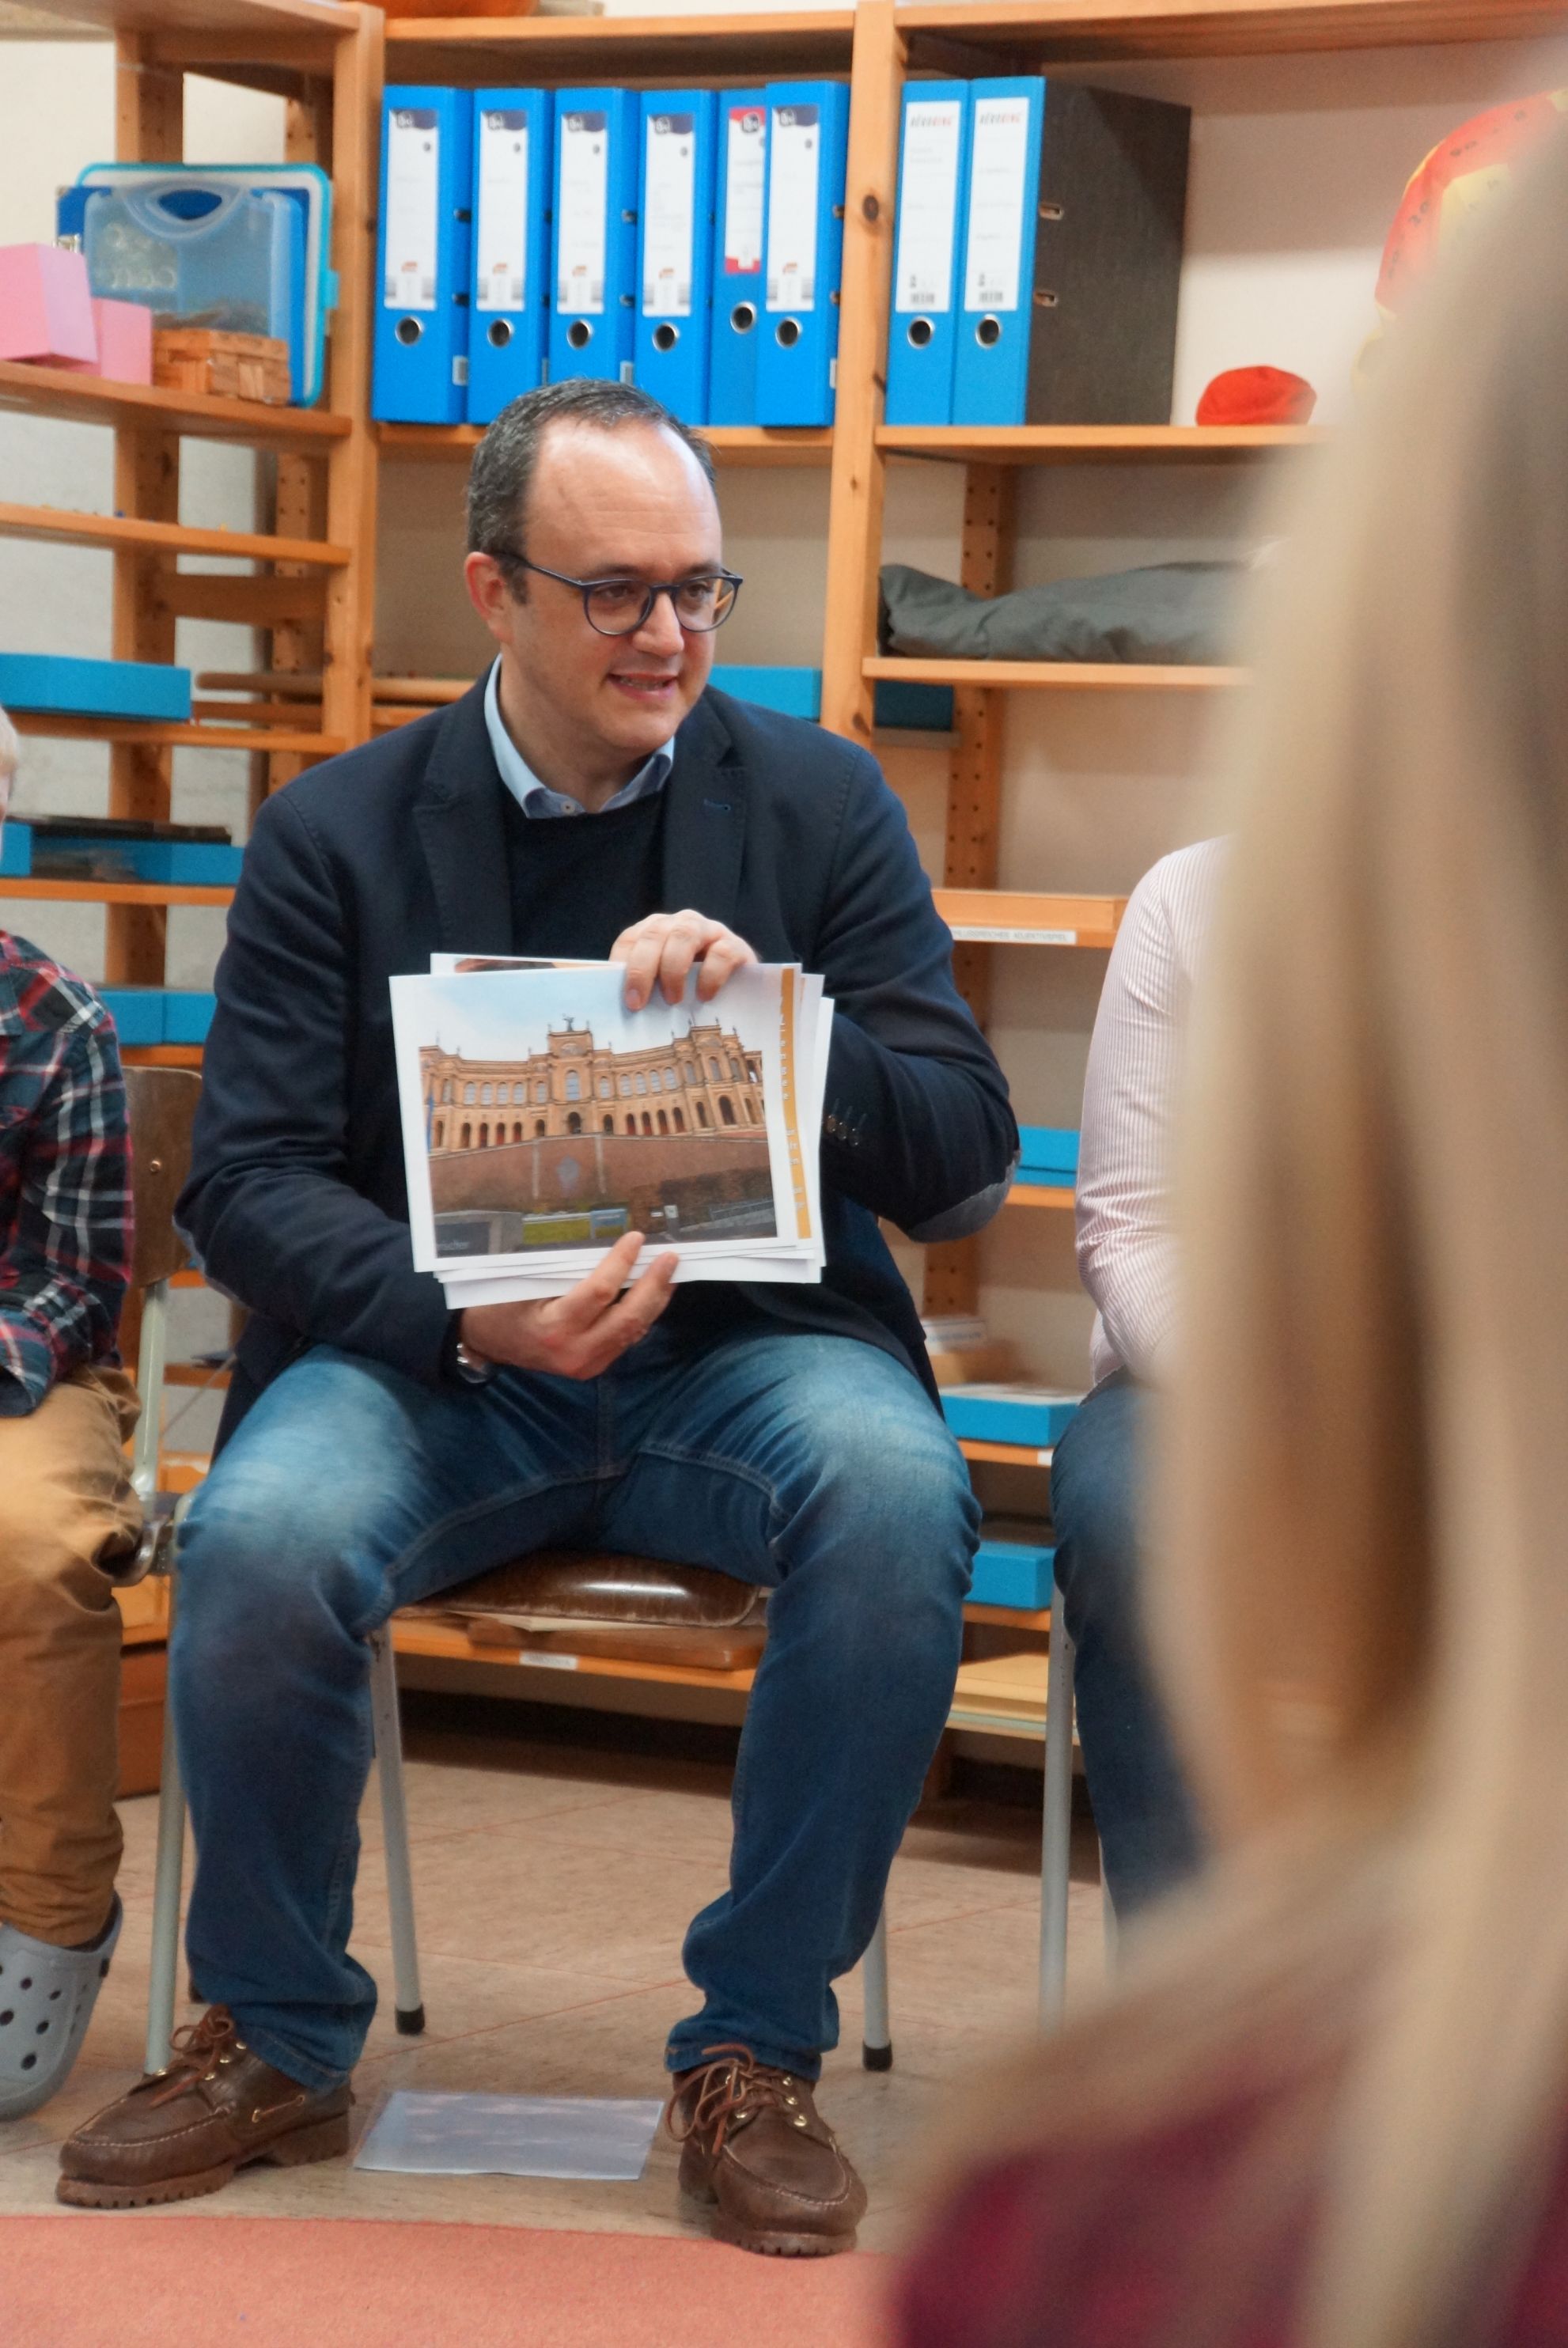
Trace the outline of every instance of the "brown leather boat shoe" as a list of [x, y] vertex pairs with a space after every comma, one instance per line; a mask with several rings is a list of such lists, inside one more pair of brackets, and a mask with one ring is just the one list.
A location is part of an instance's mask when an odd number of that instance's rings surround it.
[[739, 2044], [710, 2049], [703, 2065], [678, 2075], [666, 2111], [666, 2125], [682, 2147], [679, 2173], [681, 2192], [699, 2209], [716, 2239], [753, 2252], [786, 2256], [821, 2256], [851, 2250], [867, 2199], [865, 2188], [815, 2107], [811, 2085], [796, 2075], [759, 2064]]
[[220, 2190], [242, 2167], [254, 2162], [299, 2166], [347, 2153], [351, 2093], [347, 2084], [314, 2093], [263, 2061], [241, 2041], [227, 2008], [213, 2005], [198, 2024], [175, 2033], [169, 2067], [149, 2075], [72, 2135], [63, 2146], [57, 2199], [67, 2204], [102, 2209], [136, 2208], [199, 2197]]

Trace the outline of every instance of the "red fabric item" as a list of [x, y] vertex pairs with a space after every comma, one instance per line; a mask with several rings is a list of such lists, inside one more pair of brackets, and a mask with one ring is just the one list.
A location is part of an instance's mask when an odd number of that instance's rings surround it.
[[1313, 386], [1299, 376], [1264, 365], [1224, 371], [1210, 383], [1197, 407], [1197, 421], [1200, 426], [1303, 425], [1310, 420], [1318, 397]]
[[1408, 182], [1386, 245], [1377, 293], [1377, 304], [1386, 316], [1398, 314], [1441, 253], [1459, 240], [1471, 222], [1510, 182], [1518, 167], [1561, 126], [1568, 108], [1568, 90], [1560, 89], [1506, 103], [1469, 119], [1429, 154]]
[[[1299, 2212], [1243, 2255], [1230, 2228], [1238, 2175], [1244, 2176], [1272, 2116], [1268, 2098], [1256, 2096], [1113, 2144], [1020, 2155], [977, 2175], [950, 2202], [905, 2271], [892, 2348], [1155, 2348], [1190, 2334], [1180, 2312], [1195, 2279], [1221, 2275], [1227, 2287], [1227, 2320], [1203, 2333], [1203, 2348], [1294, 2348], [1313, 2225], [1312, 2194], [1305, 2193]], [[1560, 2163], [1535, 2242], [1506, 2316], [1485, 2335], [1493, 2348], [1543, 2348], [1568, 2341], [1568, 2159]]]

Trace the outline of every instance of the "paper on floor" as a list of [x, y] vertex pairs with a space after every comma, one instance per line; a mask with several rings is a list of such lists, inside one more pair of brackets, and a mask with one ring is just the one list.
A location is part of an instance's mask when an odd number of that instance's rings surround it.
[[503, 2175], [603, 2181], [633, 2181], [641, 2176], [664, 2107], [659, 2100], [542, 2097], [398, 2090], [390, 2095], [355, 2154], [355, 2167], [378, 2171], [452, 2176]]

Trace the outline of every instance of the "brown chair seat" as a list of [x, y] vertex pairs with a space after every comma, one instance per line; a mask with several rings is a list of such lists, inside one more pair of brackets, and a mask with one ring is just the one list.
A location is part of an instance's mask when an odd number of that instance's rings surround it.
[[521, 1647], [718, 1670], [741, 1669], [757, 1662], [766, 1637], [766, 1591], [716, 1570], [621, 1553], [551, 1550], [519, 1558], [400, 1611], [404, 1616], [460, 1628], [475, 1644]]

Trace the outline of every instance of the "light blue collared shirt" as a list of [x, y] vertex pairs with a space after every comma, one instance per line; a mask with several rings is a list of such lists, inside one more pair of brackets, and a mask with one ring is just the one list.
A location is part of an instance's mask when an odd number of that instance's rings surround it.
[[[526, 764], [507, 729], [499, 706], [499, 657], [490, 671], [485, 695], [485, 716], [490, 745], [503, 782], [527, 819], [548, 819], [580, 816], [588, 812], [580, 802], [542, 784]], [[675, 736], [671, 736], [598, 812], [612, 812], [661, 790], [674, 765]]]

